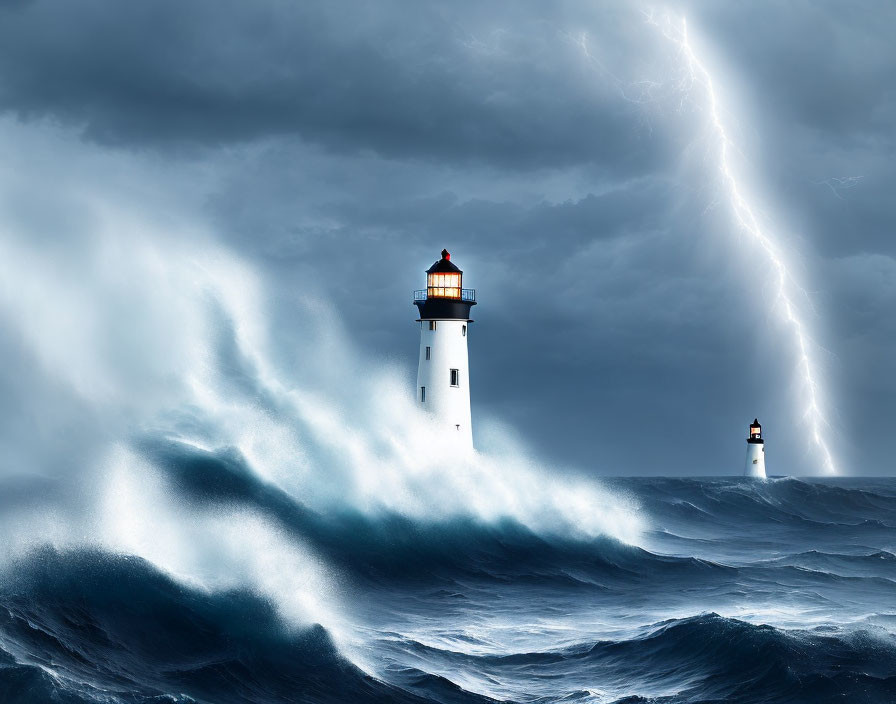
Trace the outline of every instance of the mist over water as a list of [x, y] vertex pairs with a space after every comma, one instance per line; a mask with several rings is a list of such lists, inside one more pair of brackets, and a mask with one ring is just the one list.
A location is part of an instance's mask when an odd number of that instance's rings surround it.
[[[96, 164], [74, 151], [43, 212], [12, 213], [0, 242], [0, 305], [8, 363], [5, 381], [21, 405], [20, 420], [4, 426], [2, 561], [9, 579], [23, 561], [49, 546], [63, 555], [85, 550], [137, 557], [185, 586], [208, 593], [241, 588], [272, 602], [279, 617], [293, 625], [323, 624], [331, 636], [348, 638], [338, 577], [302, 536], [262, 503], [252, 504], [217, 491], [228, 466], [238, 467], [242, 480], [311, 512], [438, 524], [459, 520], [485, 525], [507, 520], [545, 534], [637, 540], [643, 525], [632, 499], [606, 491], [593, 482], [562, 479], [521, 452], [521, 443], [494, 423], [484, 435], [493, 450], [460, 457], [413, 405], [402, 368], [362, 357], [342, 329], [337, 312], [312, 296], [294, 300], [293, 334], [282, 335], [268, 324], [265, 283], [242, 261], [168, 201], [163, 218], [156, 209], [163, 194], [134, 193], [114, 180], [122, 161], [112, 155]], [[187, 491], [195, 466], [184, 468], [182, 458], [216, 467], [208, 487]], [[100, 203], [88, 195], [94, 189], [116, 194]], [[12, 202], [15, 191], [8, 180], [2, 189]]]

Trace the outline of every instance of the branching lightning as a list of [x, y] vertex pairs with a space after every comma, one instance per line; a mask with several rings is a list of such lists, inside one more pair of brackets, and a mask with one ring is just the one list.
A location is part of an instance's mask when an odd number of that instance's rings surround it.
[[793, 295], [800, 294], [808, 298], [794, 280], [772, 234], [762, 227], [731, 163], [731, 155], [736, 149], [723, 121], [719, 102], [710, 73], [695, 51], [689, 39], [684, 17], [678, 24], [668, 17], [661, 25], [651, 14], [647, 20], [660, 28], [665, 37], [676, 44], [683, 58], [688, 82], [692, 85], [700, 87], [705, 94], [710, 134], [717, 142], [717, 167], [723, 188], [728, 198], [737, 227], [753, 239], [765, 255], [772, 268], [776, 285], [776, 301], [784, 321], [793, 333], [797, 352], [797, 372], [806, 392], [804, 417], [809, 430], [811, 440], [817, 449], [824, 469], [827, 473], [836, 473], [836, 466], [823, 432], [827, 425], [822, 409], [818, 370], [811, 353], [814, 348]]
[[832, 177], [821, 181], [813, 182], [817, 185], [826, 185], [838, 199], [844, 200], [841, 191], [849, 190], [858, 186], [860, 182], [864, 177], [862, 176], [847, 176], [843, 177]]

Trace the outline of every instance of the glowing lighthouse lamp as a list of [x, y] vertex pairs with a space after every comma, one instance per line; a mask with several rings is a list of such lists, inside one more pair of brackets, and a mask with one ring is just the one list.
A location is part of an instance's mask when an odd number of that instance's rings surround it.
[[747, 449], [744, 475], [749, 477], [766, 478], [764, 450], [764, 442], [760, 425], [757, 418], [753, 420], [749, 427], [749, 432], [747, 440]]
[[427, 288], [414, 292], [414, 304], [418, 307], [421, 332], [416, 392], [418, 405], [431, 414], [438, 425], [457, 442], [459, 448], [472, 450], [472, 439], [469, 370], [467, 335], [471, 307], [476, 304], [474, 290], [462, 288], [462, 272], [450, 259], [450, 253], [443, 249], [439, 260], [427, 270]]

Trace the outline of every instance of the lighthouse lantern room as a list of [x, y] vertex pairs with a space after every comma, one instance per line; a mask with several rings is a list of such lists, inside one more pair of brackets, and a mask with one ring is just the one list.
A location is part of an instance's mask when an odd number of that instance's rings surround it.
[[766, 478], [764, 451], [764, 440], [762, 436], [762, 430], [757, 418], [753, 420], [749, 427], [747, 442], [747, 452], [744, 472], [746, 476], [761, 478]]
[[472, 438], [467, 333], [471, 307], [476, 304], [474, 290], [462, 288], [463, 271], [452, 262], [450, 253], [443, 249], [440, 258], [427, 271], [426, 288], [414, 292], [414, 304], [418, 307], [421, 332], [416, 395], [417, 404], [432, 415], [462, 449], [472, 449]]

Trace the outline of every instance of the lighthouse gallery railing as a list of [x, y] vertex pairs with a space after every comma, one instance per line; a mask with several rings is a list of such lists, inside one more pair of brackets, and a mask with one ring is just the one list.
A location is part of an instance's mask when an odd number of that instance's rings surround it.
[[[461, 289], [461, 293], [460, 300], [475, 302], [475, 289]], [[428, 299], [428, 289], [414, 290], [414, 301], [423, 301]], [[432, 296], [435, 298], [449, 298], [451, 297], [446, 297]]]

